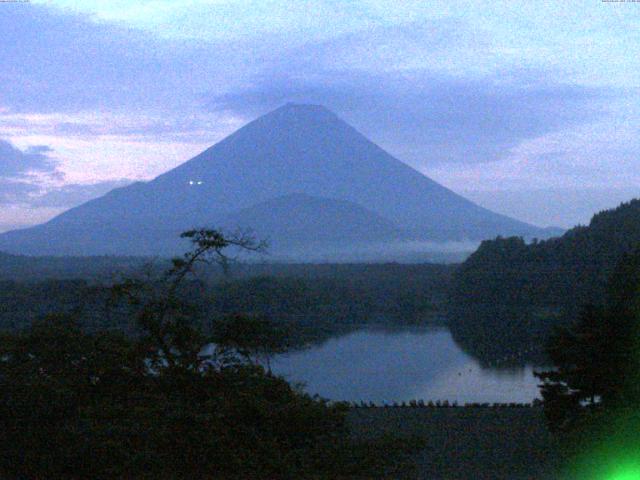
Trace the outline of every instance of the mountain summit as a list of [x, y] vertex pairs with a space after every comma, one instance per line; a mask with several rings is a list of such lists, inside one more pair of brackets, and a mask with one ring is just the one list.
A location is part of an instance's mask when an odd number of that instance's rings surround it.
[[[238, 218], [266, 219], [264, 215], [248, 215], [252, 208], [281, 197], [287, 198], [268, 220], [270, 231], [277, 236], [279, 217], [284, 224], [291, 212], [282, 205], [293, 206], [296, 198], [307, 201], [307, 208], [318, 208], [314, 230], [323, 230], [326, 216], [320, 211], [332, 201], [330, 211], [337, 215], [348, 210], [350, 215], [366, 211], [356, 230], [362, 238], [349, 238], [349, 243], [379, 241], [378, 233], [392, 231], [406, 239], [437, 241], [460, 240], [479, 240], [501, 235], [545, 236], [544, 230], [487, 210], [454, 193], [393, 157], [323, 106], [287, 104], [253, 121], [190, 160], [146, 183], [139, 182], [110, 192], [104, 196], [72, 209], [39, 226], [0, 235], [0, 250], [31, 254], [132, 254], [153, 255], [174, 253], [180, 246], [176, 238], [181, 231], [194, 227], [230, 224], [235, 213], [242, 213]], [[366, 233], [366, 221], [372, 221], [371, 238]], [[261, 224], [238, 226], [260, 230]], [[331, 223], [344, 225], [348, 218]], [[286, 197], [293, 194], [305, 194], [301, 197]], [[309, 201], [310, 196], [325, 201]], [[338, 209], [335, 202], [344, 202]], [[286, 246], [285, 238], [278, 242]]]

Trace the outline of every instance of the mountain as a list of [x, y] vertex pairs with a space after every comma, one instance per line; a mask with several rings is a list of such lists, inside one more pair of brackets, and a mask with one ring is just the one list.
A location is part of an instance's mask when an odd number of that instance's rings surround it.
[[545, 236], [544, 230], [487, 210], [465, 199], [394, 158], [322, 106], [288, 104], [255, 120], [187, 162], [147, 183], [137, 183], [114, 190], [104, 196], [63, 213], [45, 224], [0, 235], [0, 250], [19, 253], [64, 255], [119, 254], [143, 255], [173, 253], [185, 246], [174, 240], [181, 231], [198, 226], [214, 226], [235, 212], [243, 211], [275, 198], [297, 193], [356, 204], [395, 225], [413, 239], [434, 241], [477, 240], [503, 235]]
[[454, 276], [451, 303], [456, 309], [449, 322], [454, 336], [462, 344], [469, 343], [473, 354], [482, 357], [513, 350], [524, 351], [532, 345], [544, 347], [546, 337], [554, 327], [572, 321], [583, 306], [589, 304], [602, 304], [605, 299], [608, 279], [623, 256], [640, 248], [640, 200], [636, 199], [595, 215], [588, 226], [577, 226], [560, 237], [528, 244], [520, 238], [501, 238], [484, 242], [460, 267]]
[[304, 194], [291, 194], [262, 202], [229, 215], [220, 222], [220, 226], [226, 230], [251, 230], [256, 237], [269, 240], [271, 248], [284, 249], [295, 246], [331, 243], [347, 245], [391, 241], [405, 240], [409, 237], [393, 223], [353, 202], [311, 196]]

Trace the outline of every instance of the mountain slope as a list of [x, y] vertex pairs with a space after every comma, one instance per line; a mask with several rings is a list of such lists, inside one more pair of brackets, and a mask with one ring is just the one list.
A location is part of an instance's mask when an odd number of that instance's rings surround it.
[[288, 104], [252, 122], [187, 162], [147, 183], [138, 183], [115, 190], [102, 197], [65, 212], [44, 225], [0, 235], [0, 250], [35, 254], [154, 254], [171, 252], [181, 247], [173, 240], [180, 231], [196, 226], [213, 225], [234, 212], [280, 196], [296, 193], [353, 202], [392, 222], [416, 239], [437, 240], [483, 239], [498, 235], [544, 236], [543, 230], [489, 211], [459, 196], [396, 159], [367, 139], [332, 113], [321, 106]]

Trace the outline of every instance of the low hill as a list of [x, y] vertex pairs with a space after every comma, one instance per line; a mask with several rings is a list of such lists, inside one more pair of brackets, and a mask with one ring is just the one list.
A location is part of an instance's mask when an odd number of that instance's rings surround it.
[[451, 322], [452, 331], [458, 340], [473, 346], [474, 353], [489, 357], [502, 356], [516, 356], [537, 346], [541, 348], [548, 333], [557, 324], [570, 321], [584, 304], [600, 304], [605, 297], [608, 278], [622, 256], [640, 246], [640, 200], [635, 199], [611, 210], [601, 212], [595, 215], [588, 226], [577, 226], [560, 237], [527, 244], [522, 238], [514, 237], [485, 241], [461, 266], [454, 277], [451, 304], [455, 313]]
[[271, 249], [276, 253], [285, 252], [288, 247], [306, 245], [333, 243], [341, 246], [408, 239], [408, 235], [397, 226], [379, 215], [351, 202], [300, 194], [290, 194], [266, 201], [241, 210], [225, 218], [220, 224], [226, 229], [252, 230], [256, 237], [269, 241]]

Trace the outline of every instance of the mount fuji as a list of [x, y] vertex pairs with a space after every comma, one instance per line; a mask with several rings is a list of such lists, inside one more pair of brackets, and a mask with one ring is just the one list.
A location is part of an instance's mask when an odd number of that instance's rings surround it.
[[395, 158], [322, 106], [287, 104], [251, 122], [192, 159], [148, 182], [139, 182], [112, 191], [103, 196], [71, 209], [41, 225], [0, 235], [0, 250], [12, 253], [38, 255], [170, 255], [183, 251], [185, 246], [178, 237], [180, 232], [199, 226], [252, 229], [259, 238], [265, 236], [283, 251], [291, 244], [327, 242], [337, 249], [378, 242], [427, 241], [431, 242], [476, 241], [502, 235], [517, 235], [527, 237], [549, 237], [549, 231], [487, 210], [439, 184]]

